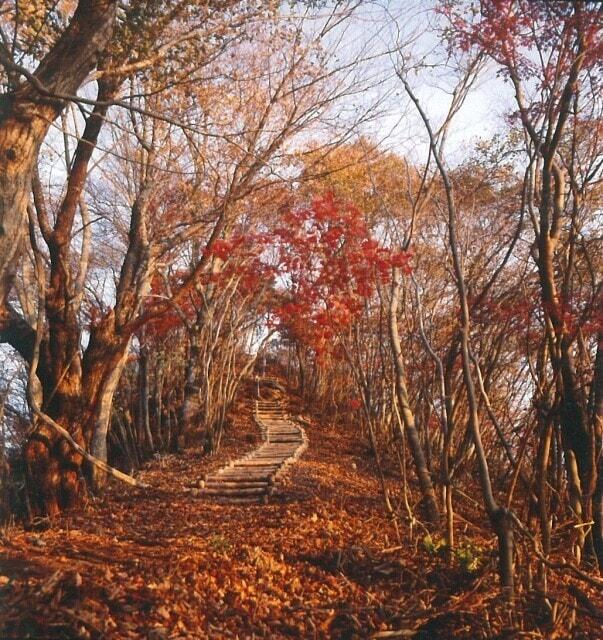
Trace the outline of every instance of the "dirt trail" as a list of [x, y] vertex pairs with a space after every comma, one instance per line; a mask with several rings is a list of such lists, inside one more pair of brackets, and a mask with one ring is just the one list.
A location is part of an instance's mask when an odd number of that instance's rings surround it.
[[[141, 473], [141, 479], [153, 486], [152, 490], [133, 490], [114, 483], [102, 500], [91, 501], [84, 510], [53, 524], [47, 531], [29, 532], [10, 526], [0, 532], [0, 639], [175, 640], [278, 638], [322, 639], [409, 638], [434, 640], [517, 637], [503, 633], [510, 613], [499, 599], [492, 540], [476, 514], [473, 525], [470, 504], [464, 505], [463, 519], [458, 521], [459, 543], [470, 539], [479, 562], [476, 571], [466, 572], [429, 550], [420, 527], [411, 532], [401, 521], [402, 545], [397, 541], [392, 523], [384, 516], [379, 484], [369, 452], [358, 435], [313, 422], [306, 429], [312, 445], [278, 482], [268, 504], [223, 504], [207, 497], [199, 486], [200, 480], [261, 445], [249, 393], [239, 404], [219, 455], [207, 457], [196, 451], [155, 459]], [[597, 622], [583, 615], [577, 622], [575, 638], [599, 638]], [[399, 475], [392, 468], [387, 476], [395, 505], [401, 500]], [[530, 611], [532, 593], [521, 594], [521, 610]], [[526, 615], [526, 634], [540, 615], [534, 605], [532, 618]], [[302, 410], [292, 397], [291, 415]], [[522, 637], [548, 637], [537, 632]]]
[[[253, 450], [262, 443], [248, 398], [242, 400], [219, 455], [207, 457], [196, 451], [162, 457], [148, 464], [139, 477], [154, 488], [145, 491], [113, 484], [102, 499], [91, 500], [84, 510], [60, 521], [45, 531], [27, 532], [17, 527], [5, 529], [0, 553], [0, 638], [70, 639], [75, 638], [137, 639], [268, 638], [362, 638], [382, 627], [383, 581], [389, 582], [392, 575], [412, 575], [391, 554], [381, 557], [381, 550], [394, 545], [393, 530], [382, 513], [378, 483], [355, 440], [316, 425], [307, 429], [310, 441], [321, 442], [317, 451], [312, 446], [276, 484], [269, 504], [224, 504], [206, 497], [198, 481]], [[404, 591], [397, 579], [387, 597], [392, 613]]]

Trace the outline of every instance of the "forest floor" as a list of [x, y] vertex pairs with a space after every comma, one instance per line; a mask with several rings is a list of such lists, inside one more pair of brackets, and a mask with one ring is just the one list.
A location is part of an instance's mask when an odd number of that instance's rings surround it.
[[[450, 566], [436, 552], [422, 530], [401, 525], [401, 544], [392, 523], [385, 516], [374, 464], [360, 438], [314, 423], [306, 428], [311, 447], [290, 470], [286, 480], [267, 505], [222, 505], [200, 497], [195, 486], [204, 475], [257, 446], [260, 437], [252, 420], [250, 402], [242, 399], [219, 454], [205, 458], [197, 451], [157, 458], [146, 465], [139, 477], [154, 488], [142, 491], [113, 483], [105, 495], [41, 532], [26, 531], [16, 525], [0, 531], [0, 639], [87, 639], [318, 638], [415, 638], [424, 640], [458, 638], [602, 638], [601, 621], [576, 611], [563, 581], [550, 583], [556, 623], [552, 624], [534, 594], [522, 594], [511, 609], [500, 599], [492, 554], [493, 540], [482, 527], [458, 516], [459, 540], [466, 540], [465, 555]], [[587, 595], [595, 609], [603, 604], [595, 592]]]

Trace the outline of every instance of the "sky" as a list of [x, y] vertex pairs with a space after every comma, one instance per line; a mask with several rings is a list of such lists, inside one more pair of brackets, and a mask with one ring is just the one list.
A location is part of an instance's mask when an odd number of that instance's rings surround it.
[[[447, 112], [450, 100], [449, 91], [455, 81], [450, 69], [445, 66], [445, 50], [434, 27], [438, 18], [433, 10], [437, 0], [360, 0], [352, 19], [334, 28], [324, 43], [332, 52], [331, 64], [345, 67], [357, 61], [358, 69], [354, 71], [367, 86], [366, 90], [352, 96], [346, 105], [339, 105], [342, 114], [350, 114], [354, 100], [360, 110], [379, 102], [379, 116], [362, 127], [358, 133], [366, 135], [386, 149], [395, 151], [418, 164], [426, 160], [428, 146], [423, 126], [395, 73], [395, 65], [399, 51], [403, 51], [413, 65], [422, 58], [429, 66], [409, 75], [409, 81], [436, 128]], [[454, 121], [448, 141], [446, 155], [448, 162], [453, 164], [479, 141], [493, 137], [504, 124], [503, 115], [512, 109], [513, 101], [509, 88], [491, 69], [487, 69]], [[307, 21], [309, 33], [322, 29], [330, 14], [327, 9], [320, 9], [317, 18]], [[56, 159], [46, 165], [53, 168], [52, 178], [62, 184], [64, 172], [63, 160]], [[0, 346], [0, 366], [6, 368], [11, 358], [6, 359], [6, 350]]]
[[[450, 91], [454, 85], [455, 77], [446, 61], [446, 51], [437, 29], [439, 19], [434, 10], [438, 0], [382, 0], [374, 2], [365, 0], [360, 2], [351, 20], [332, 35], [331, 44], [337, 48], [337, 58], [342, 61], [360, 60], [367, 78], [373, 80], [382, 79], [382, 83], [370, 90], [361, 98], [366, 104], [379, 98], [383, 99], [386, 113], [363, 129], [365, 133], [388, 148], [419, 162], [424, 156], [427, 144], [423, 126], [414, 107], [409, 101], [395, 72], [400, 50], [409, 61], [410, 66], [420, 66], [420, 60], [427, 66], [407, 76], [432, 124], [438, 125], [446, 115], [450, 102]], [[513, 109], [513, 98], [509, 85], [496, 75], [491, 65], [485, 69], [453, 123], [447, 145], [446, 154], [448, 161], [453, 163], [479, 140], [491, 138], [504, 128], [504, 115]]]

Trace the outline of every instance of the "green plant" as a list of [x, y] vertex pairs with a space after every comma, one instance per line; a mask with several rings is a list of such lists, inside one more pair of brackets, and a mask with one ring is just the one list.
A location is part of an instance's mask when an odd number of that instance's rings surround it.
[[446, 552], [447, 548], [446, 542], [441, 538], [432, 538], [431, 534], [426, 534], [423, 539], [422, 543], [424, 548], [429, 555], [436, 555], [440, 556]]
[[468, 573], [474, 573], [481, 565], [483, 558], [483, 549], [480, 547], [475, 545], [470, 542], [466, 542], [454, 550], [454, 554], [461, 568]]

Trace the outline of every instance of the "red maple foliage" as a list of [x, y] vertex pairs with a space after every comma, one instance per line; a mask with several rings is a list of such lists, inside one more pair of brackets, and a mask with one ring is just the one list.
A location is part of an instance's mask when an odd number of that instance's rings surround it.
[[361, 211], [350, 203], [338, 201], [331, 192], [314, 199], [310, 205], [293, 209], [285, 215], [284, 225], [274, 231], [279, 254], [279, 271], [286, 288], [285, 300], [274, 310], [276, 324], [312, 348], [319, 355], [335, 348], [335, 336], [346, 329], [361, 314], [365, 304], [374, 294], [378, 284], [389, 281], [393, 267], [399, 267], [406, 273], [410, 272], [410, 253], [401, 251], [391, 250], [379, 242], [371, 231]]

